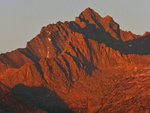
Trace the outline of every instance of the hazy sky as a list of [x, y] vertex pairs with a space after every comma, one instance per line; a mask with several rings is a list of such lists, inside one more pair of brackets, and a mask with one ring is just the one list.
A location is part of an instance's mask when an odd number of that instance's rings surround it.
[[0, 0], [0, 53], [13, 50], [17, 48], [22, 48], [26, 46], [26, 42], [30, 40], [40, 32], [41, 27], [47, 25], [51, 23], [56, 23], [57, 21], [74, 20], [74, 18], [80, 14], [85, 8], [90, 7], [96, 11], [102, 16], [104, 16], [108, 15], [112, 16], [117, 23], [121, 25], [119, 26], [124, 30], [131, 30], [133, 33], [142, 34], [146, 31], [150, 31], [150, 0]]

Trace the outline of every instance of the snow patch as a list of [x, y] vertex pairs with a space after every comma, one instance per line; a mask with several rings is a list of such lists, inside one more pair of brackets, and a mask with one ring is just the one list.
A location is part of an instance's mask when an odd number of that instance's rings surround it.
[[50, 52], [48, 50], [47, 55], [46, 57], [49, 58], [50, 57], [49, 54]]
[[51, 41], [51, 38], [48, 38], [48, 41]]

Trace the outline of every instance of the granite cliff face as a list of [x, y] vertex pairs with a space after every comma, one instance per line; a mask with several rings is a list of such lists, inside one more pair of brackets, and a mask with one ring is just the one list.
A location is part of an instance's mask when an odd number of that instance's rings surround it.
[[[26, 48], [20, 49], [0, 55], [0, 81], [7, 86], [13, 89], [12, 93], [22, 99], [29, 104], [39, 109], [43, 110], [43, 112], [51, 112], [50, 106], [54, 106], [65, 112], [86, 113], [106, 113], [129, 112], [133, 113], [137, 112], [146, 113], [150, 112], [150, 82], [149, 84], [150, 76], [149, 66], [150, 60], [149, 56], [150, 54], [150, 33], [146, 32], [143, 36], [133, 34], [133, 33], [121, 30], [118, 24], [110, 16], [102, 17], [92, 9], [86, 8], [74, 21], [68, 22], [58, 22], [55, 24], [51, 24], [42, 28], [40, 34], [27, 43]], [[49, 90], [55, 93], [59, 99], [53, 100], [50, 98], [46, 102], [45, 95], [40, 95], [40, 96], [35, 93], [31, 92], [30, 98], [34, 100], [42, 99], [44, 101], [35, 101], [33, 102], [27, 98], [22, 98], [30, 95], [24, 93], [17, 93], [23, 88], [17, 87], [18, 84], [23, 84], [22, 87], [27, 87], [26, 91], [30, 91], [30, 88], [35, 87], [38, 93]], [[48, 93], [48, 97], [53, 97], [53, 95]], [[47, 88], [41, 91], [41, 87]], [[54, 109], [54, 112], [59, 112]], [[54, 104], [45, 104], [47, 103], [52, 103]], [[59, 103], [54, 103], [56, 101]], [[17, 90], [15, 90], [16, 86]]]

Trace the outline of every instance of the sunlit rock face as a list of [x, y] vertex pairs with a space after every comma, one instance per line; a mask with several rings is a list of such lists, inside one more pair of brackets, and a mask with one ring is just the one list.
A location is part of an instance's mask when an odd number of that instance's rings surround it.
[[[18, 49], [11, 52], [0, 55], [0, 81], [8, 87], [10, 87], [10, 93], [16, 97], [11, 96], [10, 99], [17, 98], [21, 99], [24, 103], [17, 103], [24, 107], [25, 109], [24, 102], [33, 109], [25, 108], [32, 113], [34, 113], [34, 110], [41, 111], [38, 113], [51, 112], [49, 111], [57, 112], [61, 111], [71, 113], [125, 113], [146, 113], [150, 112], [150, 82], [149, 84], [150, 76], [149, 66], [150, 60], [150, 33], [147, 31], [143, 36], [132, 34], [134, 33], [121, 30], [118, 24], [110, 16], [102, 17], [96, 12], [88, 7], [79, 16], [75, 18], [75, 21], [58, 22], [55, 24], [50, 24], [42, 28], [40, 33], [34, 38], [28, 42], [26, 48]], [[12, 108], [17, 113], [16, 106]], [[12, 106], [11, 102], [6, 105]], [[3, 104], [8, 103], [4, 101]], [[0, 108], [0, 110], [6, 110], [1, 108]], [[30, 99], [26, 98], [30, 96]], [[54, 105], [55, 109], [52, 109]], [[55, 97], [54, 100], [51, 98]], [[57, 111], [59, 107], [59, 111]]]

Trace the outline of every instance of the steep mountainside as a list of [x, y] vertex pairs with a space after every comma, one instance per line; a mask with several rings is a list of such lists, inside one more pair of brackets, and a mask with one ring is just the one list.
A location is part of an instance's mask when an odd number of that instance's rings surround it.
[[[142, 36], [121, 30], [118, 24], [110, 16], [102, 17], [92, 9], [86, 8], [74, 21], [68, 22], [58, 22], [55, 24], [51, 24], [42, 28], [40, 34], [27, 43], [26, 48], [20, 49], [0, 55], [0, 81], [7, 86], [11, 88], [13, 93], [20, 98], [22, 98], [26, 103], [48, 112], [60, 112], [52, 109], [52, 106], [65, 112], [86, 113], [124, 113], [128, 112], [132, 113], [143, 112], [147, 113], [150, 112], [150, 82], [149, 84], [150, 76], [149, 66], [150, 60], [149, 56], [150, 54], [150, 33], [147, 32]], [[47, 92], [48, 96], [43, 93], [41, 92]], [[18, 87], [18, 84], [24, 84]], [[23, 87], [25, 91], [21, 91]], [[53, 97], [57, 99], [52, 100]], [[25, 97], [31, 97], [29, 99]], [[39, 92], [39, 94], [34, 92]], [[32, 89], [34, 89], [32, 93]], [[24, 93], [17, 93], [22, 92]]]

